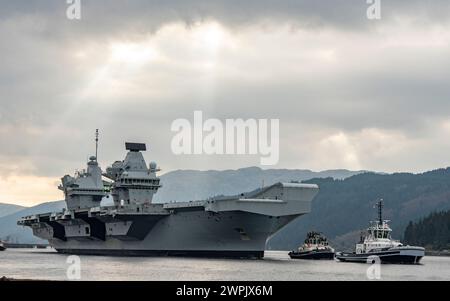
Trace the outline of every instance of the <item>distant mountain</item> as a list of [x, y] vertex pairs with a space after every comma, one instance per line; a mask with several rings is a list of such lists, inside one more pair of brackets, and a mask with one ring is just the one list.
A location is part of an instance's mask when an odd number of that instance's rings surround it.
[[15, 212], [11, 214], [0, 218], [0, 238], [11, 242], [32, 243], [42, 243], [43, 241], [37, 238], [32, 235], [32, 231], [28, 228], [22, 227], [17, 225], [17, 221], [22, 217], [38, 213], [42, 213], [62, 210], [65, 206], [65, 201], [57, 201], [55, 202], [51, 202], [40, 204], [36, 206], [23, 209]]
[[8, 204], [0, 203], [0, 218], [7, 215], [12, 214], [18, 211], [22, 210], [27, 207], [25, 207], [21, 206], [12, 204]]
[[[185, 201], [203, 199], [217, 195], [231, 195], [254, 190], [262, 185], [269, 185], [276, 182], [294, 180], [299, 181], [313, 178], [328, 177], [342, 179], [362, 172], [361, 171], [333, 170], [318, 172], [307, 170], [272, 169], [266, 170], [254, 167], [235, 170], [211, 171], [179, 170], [167, 173], [161, 176], [161, 182], [163, 186], [154, 197], [155, 202], [180, 201]], [[33, 236], [30, 228], [23, 228], [16, 225], [17, 220], [22, 216], [53, 211], [58, 211], [65, 207], [64, 202], [60, 201], [58, 202], [45, 203], [29, 208], [23, 209], [12, 214], [0, 218], [0, 238], [8, 238], [15, 241], [27, 243], [43, 242]], [[112, 205], [111, 198], [103, 200], [102, 205]]]
[[[308, 230], [323, 231], [333, 243], [338, 250], [353, 249], [361, 231], [367, 227], [369, 220], [376, 219], [376, 210], [373, 208], [377, 199], [384, 198], [385, 218], [390, 219], [394, 238], [401, 239], [408, 223], [412, 220], [418, 220], [435, 211], [450, 210], [450, 168], [437, 170], [420, 174], [401, 173], [391, 174], [382, 174], [354, 172], [342, 170], [316, 173], [304, 170], [264, 170], [257, 168], [245, 168], [237, 170], [217, 171], [174, 171], [161, 176], [163, 187], [155, 196], [155, 201], [181, 201], [201, 199], [220, 194], [229, 195], [252, 190], [261, 186], [263, 181], [267, 185], [280, 181], [303, 180], [308, 183], [319, 184], [320, 191], [312, 204], [312, 212], [294, 221], [283, 229], [269, 241], [268, 248], [287, 250], [296, 248], [302, 243]], [[0, 237], [4, 238], [8, 235], [14, 239], [23, 242], [35, 242], [40, 241], [33, 237], [30, 230], [16, 226], [16, 221], [21, 217], [29, 214], [61, 210], [64, 206], [64, 201], [40, 204], [0, 218]]]
[[308, 170], [270, 169], [265, 170], [257, 167], [251, 167], [235, 170], [229, 170], [219, 171], [213, 170], [207, 171], [185, 170], [178, 170], [167, 173], [161, 176], [162, 187], [154, 197], [155, 202], [182, 201], [205, 199], [212, 196], [221, 195], [234, 195], [244, 192], [251, 191], [264, 185], [270, 185], [277, 182], [300, 181], [315, 178], [325, 178], [330, 177], [336, 179], [343, 179], [363, 172], [365, 171], [333, 170], [315, 172]]
[[311, 230], [322, 231], [332, 240], [337, 240], [341, 246], [348, 246], [348, 240], [352, 239], [356, 243], [359, 230], [364, 229], [368, 226], [368, 221], [376, 219], [376, 210], [373, 208], [377, 199], [383, 198], [385, 219], [392, 220], [390, 224], [393, 229], [393, 238], [403, 239], [403, 234], [409, 221], [420, 219], [434, 211], [441, 211], [450, 209], [450, 167], [420, 174], [400, 173], [386, 175], [382, 174], [366, 173], [353, 176], [343, 180], [329, 179], [313, 179], [305, 182], [318, 184], [321, 190], [312, 203], [312, 212], [296, 220], [289, 224], [269, 242], [269, 247], [275, 249], [294, 249], [303, 241], [307, 231]]

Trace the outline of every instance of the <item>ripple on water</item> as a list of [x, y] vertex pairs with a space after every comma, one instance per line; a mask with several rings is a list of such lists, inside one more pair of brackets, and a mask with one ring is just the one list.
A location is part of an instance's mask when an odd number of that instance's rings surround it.
[[[247, 280], [367, 280], [366, 270], [371, 265], [330, 261], [291, 260], [285, 251], [267, 251], [264, 260], [242, 260], [191, 258], [167, 257], [119, 257], [97, 256], [81, 256], [81, 280]], [[59, 254], [51, 250], [22, 249], [10, 249], [0, 253], [0, 276], [27, 279], [66, 280], [66, 272], [69, 265], [66, 261], [68, 256]], [[381, 280], [450, 280], [450, 257], [440, 257], [426, 256], [421, 265], [381, 265]]]

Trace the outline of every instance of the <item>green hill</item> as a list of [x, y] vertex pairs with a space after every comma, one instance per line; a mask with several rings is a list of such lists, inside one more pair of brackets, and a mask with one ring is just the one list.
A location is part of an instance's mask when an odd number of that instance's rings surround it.
[[366, 228], [369, 221], [376, 219], [376, 211], [373, 207], [379, 198], [384, 198], [384, 218], [390, 220], [394, 238], [403, 239], [403, 234], [409, 221], [424, 217], [432, 212], [450, 209], [450, 168], [446, 168], [419, 174], [400, 173], [392, 174], [382, 174], [368, 173], [356, 175], [342, 180], [338, 180], [330, 178], [324, 179], [313, 179], [304, 182], [319, 184], [320, 192], [314, 200], [312, 206], [312, 212], [294, 221], [273, 237], [269, 243], [269, 247], [273, 249], [294, 249], [304, 240], [306, 233], [311, 230], [323, 231], [330, 239], [338, 242], [337, 248], [351, 245], [347, 240], [356, 236], [350, 234]]
[[411, 221], [408, 225], [405, 231], [404, 238], [405, 242], [411, 245], [418, 245], [425, 246], [427, 249], [440, 251], [445, 250], [450, 250], [450, 211], [443, 211], [441, 212], [434, 212], [422, 219], [414, 223]]
[[[244, 191], [248, 191], [261, 186], [262, 180], [267, 185], [277, 181], [303, 180], [311, 176], [316, 178], [304, 182], [319, 184], [320, 192], [313, 201], [311, 213], [301, 217], [285, 227], [268, 242], [268, 249], [288, 250], [296, 248], [304, 241], [306, 233], [311, 230], [321, 231], [329, 237], [337, 250], [352, 249], [359, 236], [359, 231], [367, 227], [369, 221], [376, 218], [375, 202], [380, 198], [384, 198], [384, 218], [392, 220], [393, 238], [402, 239], [409, 222], [423, 218], [431, 213], [450, 209], [450, 168], [437, 170], [419, 174], [400, 173], [390, 174], [362, 173], [345, 178], [352, 172], [344, 171], [330, 171], [319, 173], [297, 170], [263, 170], [256, 168], [249, 168], [232, 171], [176, 171], [162, 176], [163, 189], [157, 194], [156, 201], [183, 200], [199, 199], [218, 194], [233, 194]], [[23, 229], [16, 225], [17, 219], [28, 214], [58, 210], [64, 207], [64, 202], [56, 202], [25, 209], [0, 218], [0, 237], [9, 237], [21, 242], [35, 241], [30, 229]], [[329, 176], [333, 178], [318, 178]]]

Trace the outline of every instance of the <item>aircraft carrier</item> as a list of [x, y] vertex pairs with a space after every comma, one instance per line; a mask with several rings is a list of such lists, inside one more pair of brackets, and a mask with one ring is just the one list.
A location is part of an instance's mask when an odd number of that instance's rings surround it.
[[[125, 143], [127, 153], [124, 160], [115, 162], [103, 173], [97, 161], [97, 147], [95, 156], [90, 157], [86, 169], [71, 176], [67, 175], [62, 178], [59, 188], [64, 192], [66, 207], [63, 211], [39, 214], [23, 217], [18, 221], [18, 225], [31, 227], [34, 235], [45, 240], [60, 253], [76, 254], [136, 256], [194, 256], [240, 258], [263, 258], [267, 240], [274, 234], [297, 217], [310, 212], [312, 200], [318, 192], [318, 185], [295, 183], [278, 183], [249, 192], [227, 197], [219, 197], [196, 201], [186, 202], [153, 203], [152, 198], [161, 186], [160, 181], [156, 174], [159, 170], [156, 163], [152, 161], [148, 166], [141, 152], [146, 151], [146, 145], [141, 143]], [[112, 198], [113, 205], [101, 207], [101, 201], [108, 197]]]

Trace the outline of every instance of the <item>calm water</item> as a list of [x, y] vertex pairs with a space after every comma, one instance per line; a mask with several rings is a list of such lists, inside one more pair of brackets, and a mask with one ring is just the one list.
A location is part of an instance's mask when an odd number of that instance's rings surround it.
[[[95, 256], [81, 256], [81, 280], [256, 280], [367, 280], [366, 271], [370, 265], [329, 261], [317, 261], [291, 260], [285, 252], [268, 251], [264, 260], [243, 260], [209, 259], [162, 257], [117, 257]], [[25, 249], [10, 249], [4, 252], [0, 252], [0, 275], [14, 278], [29, 279], [67, 280], [66, 272], [69, 265], [66, 261], [68, 255], [61, 255], [51, 250]], [[429, 256], [424, 258], [421, 265], [381, 265], [381, 280], [450, 280], [450, 257], [435, 257]]]

